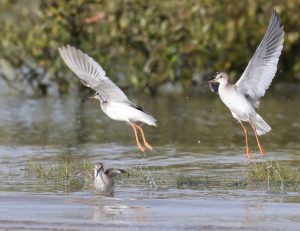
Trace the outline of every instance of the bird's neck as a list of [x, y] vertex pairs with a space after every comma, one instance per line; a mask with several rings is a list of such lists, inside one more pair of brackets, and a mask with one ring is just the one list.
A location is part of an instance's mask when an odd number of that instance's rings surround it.
[[96, 170], [95, 169], [94, 174], [95, 178], [100, 178], [103, 173], [103, 171], [99, 171], [98, 174]]
[[226, 86], [230, 85], [228, 81], [223, 81], [219, 83], [219, 86], [222, 87], [228, 87]]
[[230, 88], [231, 88], [231, 84], [227, 81], [228, 82], [221, 82], [219, 85], [219, 94], [223, 94], [221, 93], [225, 91]]
[[100, 104], [102, 111], [103, 109], [103, 108], [106, 103], [107, 102], [100, 99], [99, 102], [100, 100]]

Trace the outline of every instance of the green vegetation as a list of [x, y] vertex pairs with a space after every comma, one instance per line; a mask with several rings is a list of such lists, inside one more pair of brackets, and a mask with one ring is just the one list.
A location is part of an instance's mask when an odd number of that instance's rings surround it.
[[58, 54], [57, 47], [61, 45], [71, 44], [81, 49], [99, 61], [107, 71], [108, 75], [123, 88], [147, 89], [151, 94], [155, 94], [159, 86], [168, 82], [179, 82], [182, 86], [193, 83], [196, 77], [202, 77], [220, 70], [229, 71], [232, 80], [238, 77], [242, 72], [266, 30], [273, 7], [278, 11], [285, 26], [286, 35], [283, 54], [280, 60], [278, 76], [284, 77], [277, 80], [291, 81], [300, 80], [300, 30], [300, 22], [298, 18], [300, 3], [296, 0], [271, 2], [267, 0], [255, 1], [247, 0], [215, 1], [207, 0], [191, 1], [187, 0], [179, 1], [168, 1], [154, 0], [150, 1], [134, 0], [118, 0], [114, 1], [102, 0], [89, 1], [85, 0], [72, 0], [68, 1], [50, 0], [46, 1], [36, 0], [13, 1], [3, 0], [0, 6], [0, 18], [1, 22], [0, 33], [0, 55], [1, 75], [10, 87], [17, 90], [26, 89], [23, 85], [30, 86], [35, 93], [47, 94], [48, 88], [58, 84], [60, 93], [66, 93], [70, 88], [70, 84], [77, 81], [63, 63]]
[[248, 186], [267, 185], [268, 187], [277, 188], [284, 190], [288, 188], [294, 190], [299, 190], [300, 178], [300, 169], [294, 169], [289, 167], [285, 167], [278, 161], [272, 161], [270, 162], [262, 162], [256, 163], [254, 162], [248, 166], [246, 177], [246, 183]]
[[[88, 176], [93, 174], [93, 169], [94, 165], [88, 160], [84, 158], [78, 157], [78, 158], [67, 155], [52, 161], [35, 161], [27, 163], [24, 170], [26, 178], [32, 178], [39, 181], [39, 185], [51, 185], [51, 190], [62, 191], [74, 191], [82, 189], [87, 184], [89, 185], [91, 182], [91, 177], [87, 177], [83, 178], [82, 175]], [[81, 177], [78, 177], [78, 173], [81, 173]]]
[[[295, 169], [286, 167], [278, 161], [272, 161], [270, 162], [253, 162], [247, 165], [244, 177], [240, 179], [236, 179], [220, 177], [211, 177], [203, 175], [199, 176], [189, 176], [162, 171], [158, 169], [153, 169], [146, 166], [137, 166], [131, 169], [125, 169], [128, 173], [118, 177], [128, 187], [149, 187], [155, 189], [166, 189], [170, 188], [187, 189], [203, 190], [211, 187], [216, 188], [216, 187], [232, 189], [237, 188], [243, 188], [254, 189], [261, 188], [272, 191], [300, 191], [300, 169]], [[82, 189], [85, 186], [89, 187], [92, 185], [93, 173], [92, 174], [93, 165], [90, 161], [84, 158], [75, 158], [70, 156], [66, 156], [60, 159], [54, 160], [49, 165], [49, 161], [36, 161], [28, 163], [25, 168], [26, 176], [38, 180], [41, 185], [52, 185], [57, 190], [68, 189], [68, 191], [74, 191]]]
[[59, 181], [68, 179], [68, 178], [76, 176], [77, 173], [81, 172], [85, 172], [87, 171], [93, 173], [93, 169], [94, 165], [88, 160], [83, 158], [75, 158], [70, 155], [71, 156], [64, 156], [63, 158], [56, 160], [49, 164], [49, 162], [48, 161], [47, 165], [40, 161], [35, 162], [31, 162], [26, 165], [25, 170], [29, 175], [33, 175], [38, 178], [46, 179], [57, 180]]

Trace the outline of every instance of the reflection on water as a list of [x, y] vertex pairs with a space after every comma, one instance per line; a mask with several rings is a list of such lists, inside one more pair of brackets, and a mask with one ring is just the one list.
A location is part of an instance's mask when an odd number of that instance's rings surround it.
[[[235, 229], [244, 228], [251, 230], [260, 227], [270, 228], [272, 227], [283, 228], [282, 224], [295, 229], [295, 222], [300, 222], [300, 197], [297, 192], [269, 193], [266, 188], [251, 190], [228, 186], [227, 182], [237, 182], [243, 178], [247, 163], [244, 147], [243, 132], [219, 99], [213, 95], [200, 94], [196, 95], [191, 92], [178, 96], [162, 96], [154, 98], [131, 96], [132, 101], [139, 103], [158, 120], [158, 128], [145, 127], [145, 133], [154, 150], [145, 157], [141, 156], [137, 150], [131, 128], [121, 122], [111, 121], [101, 110], [97, 101], [81, 102], [82, 96], [76, 95], [60, 98], [55, 97], [41, 98], [24, 98], [3, 93], [0, 98], [0, 178], [2, 183], [0, 189], [3, 195], [0, 200], [0, 213], [6, 215], [1, 218], [2, 227], [54, 228], [67, 226], [90, 230], [99, 228], [99, 224], [109, 230], [117, 227], [133, 229], [159, 227], [166, 229], [177, 227], [186, 228], [205, 227], [209, 230], [221, 228]], [[67, 154], [87, 158], [94, 162], [101, 161], [105, 166], [126, 169], [139, 169], [142, 175], [118, 180], [115, 197], [102, 197], [96, 194], [89, 188], [60, 189], [48, 182], [39, 183], [31, 178], [25, 178], [22, 169], [31, 161], [42, 161], [49, 164]], [[277, 159], [289, 166], [298, 167], [300, 162], [299, 109], [300, 94], [269, 92], [259, 112], [272, 128], [272, 132], [261, 138], [268, 160]], [[194, 183], [168, 184], [179, 176], [195, 177]], [[256, 145], [255, 138], [250, 135], [250, 146], [255, 157], [261, 159]], [[28, 208], [28, 213], [21, 210], [21, 206]], [[40, 218], [42, 213], [47, 219]]]

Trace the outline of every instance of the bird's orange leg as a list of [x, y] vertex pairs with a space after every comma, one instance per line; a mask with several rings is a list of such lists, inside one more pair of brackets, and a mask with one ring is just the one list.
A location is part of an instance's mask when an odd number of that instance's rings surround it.
[[260, 145], [260, 141], [259, 141], [255, 126], [250, 118], [250, 122], [249, 122], [255, 134], [257, 143], [261, 154], [263, 157], [264, 158], [265, 158], [265, 154], [261, 144]]
[[131, 126], [133, 129], [135, 136], [137, 145], [141, 152], [144, 153], [145, 152], [144, 149], [140, 143], [138, 137], [136, 129], [135, 124], [128, 122]]
[[246, 149], [247, 156], [249, 161], [251, 160], [251, 154], [248, 144], [248, 134], [247, 130], [244, 126], [241, 121], [239, 122], [244, 132], [245, 137]]
[[146, 141], [144, 133], [142, 127], [137, 125], [137, 124], [134, 125], [140, 130], [144, 144], [149, 150], [153, 150], [152, 146]]

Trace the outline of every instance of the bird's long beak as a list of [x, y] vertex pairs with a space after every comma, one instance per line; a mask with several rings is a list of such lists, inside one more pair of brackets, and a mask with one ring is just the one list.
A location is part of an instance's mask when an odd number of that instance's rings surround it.
[[199, 86], [202, 86], [206, 85], [210, 83], [215, 83], [218, 81], [215, 81], [215, 77], [210, 78], [209, 80]]
[[207, 84], [212, 83], [217, 83], [217, 81], [215, 81], [215, 77], [217, 76], [214, 76], [210, 78], [207, 82]]
[[210, 82], [207, 82], [200, 84], [200, 86], [204, 86], [208, 84]]
[[207, 83], [207, 84], [212, 83], [217, 83], [217, 80], [216, 82], [213, 78], [212, 80], [208, 80]]
[[84, 101], [90, 100], [95, 98], [95, 94], [91, 95], [90, 95], [83, 98], [83, 102]]

